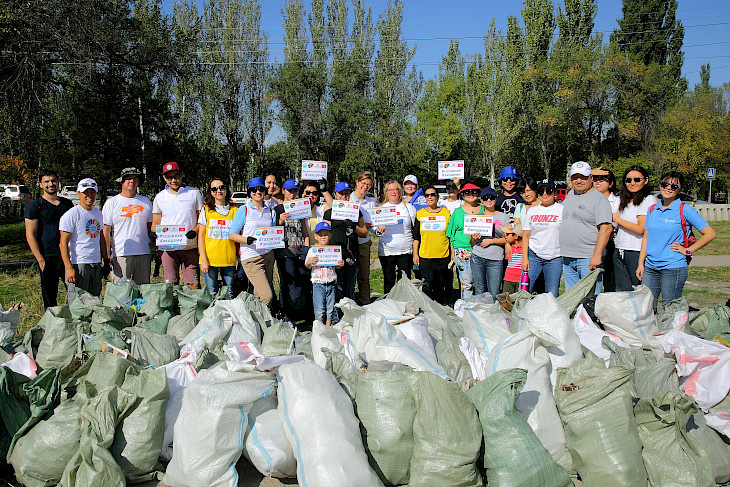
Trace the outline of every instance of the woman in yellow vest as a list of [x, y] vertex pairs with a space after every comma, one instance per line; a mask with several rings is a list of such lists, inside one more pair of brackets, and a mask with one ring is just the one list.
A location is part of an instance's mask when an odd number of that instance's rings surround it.
[[449, 304], [453, 292], [452, 283], [453, 274], [449, 266], [451, 259], [450, 243], [446, 233], [451, 217], [451, 213], [448, 208], [438, 206], [439, 198], [437, 190], [434, 186], [428, 186], [423, 192], [428, 206], [417, 211], [413, 234], [413, 263], [420, 268], [424, 281], [424, 291], [428, 296], [442, 304]]
[[200, 213], [198, 223], [198, 245], [200, 256], [200, 268], [203, 273], [206, 286], [211, 295], [215, 295], [219, 289], [219, 275], [228, 288], [229, 300], [232, 296], [237, 260], [236, 243], [228, 238], [233, 218], [236, 214], [237, 208], [231, 205], [229, 188], [224, 179], [215, 177], [211, 180], [206, 191], [206, 202], [203, 209]]

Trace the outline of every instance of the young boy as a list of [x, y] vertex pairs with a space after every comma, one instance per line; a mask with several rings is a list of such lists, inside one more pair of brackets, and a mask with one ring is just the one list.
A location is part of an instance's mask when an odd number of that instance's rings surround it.
[[313, 302], [315, 319], [324, 323], [328, 326], [332, 325], [335, 308], [335, 296], [337, 285], [337, 275], [334, 267], [338, 269], [343, 267], [344, 263], [343, 259], [339, 259], [336, 266], [318, 266], [317, 264], [319, 260], [315, 253], [318, 246], [328, 246], [332, 234], [330, 224], [326, 222], [319, 222], [315, 228], [315, 238], [318, 244], [310, 248], [305, 260], [305, 266], [312, 270], [311, 279], [313, 286]]
[[506, 254], [512, 254], [507, 256], [508, 264], [504, 275], [503, 292], [510, 294], [518, 292], [522, 269], [522, 228], [520, 224], [515, 224], [511, 230], [509, 226], [505, 227], [504, 232], [506, 238], [511, 234], [518, 238], [509, 248]]

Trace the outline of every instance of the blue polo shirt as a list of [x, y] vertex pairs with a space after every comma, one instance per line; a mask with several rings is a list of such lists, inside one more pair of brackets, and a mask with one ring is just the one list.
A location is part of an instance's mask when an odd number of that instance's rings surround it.
[[[684, 243], [680, 214], [680, 200], [675, 200], [668, 208], [663, 209], [661, 203], [657, 204], [647, 215], [645, 226], [647, 237], [646, 255], [645, 266], [659, 270], [663, 269], [685, 267], [687, 263], [685, 255], [673, 251], [669, 246], [672, 242]], [[688, 230], [693, 227], [701, 231], [709, 225], [690, 204], [684, 204], [683, 211]]]

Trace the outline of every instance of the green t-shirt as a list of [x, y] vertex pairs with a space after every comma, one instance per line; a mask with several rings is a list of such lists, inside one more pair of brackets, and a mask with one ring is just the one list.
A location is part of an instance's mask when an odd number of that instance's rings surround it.
[[[447, 236], [454, 248], [466, 248], [471, 250], [472, 247], [469, 242], [470, 236], [463, 233], [464, 219], [465, 213], [462, 207], [458, 207], [452, 214], [447, 230]], [[477, 214], [484, 214], [484, 207], [480, 205], [480, 210]]]

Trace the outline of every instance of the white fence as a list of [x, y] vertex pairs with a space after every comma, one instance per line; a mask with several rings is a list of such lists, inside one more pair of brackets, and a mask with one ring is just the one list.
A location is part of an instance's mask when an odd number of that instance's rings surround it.
[[730, 205], [726, 204], [699, 204], [694, 207], [702, 217], [707, 221], [730, 221]]

